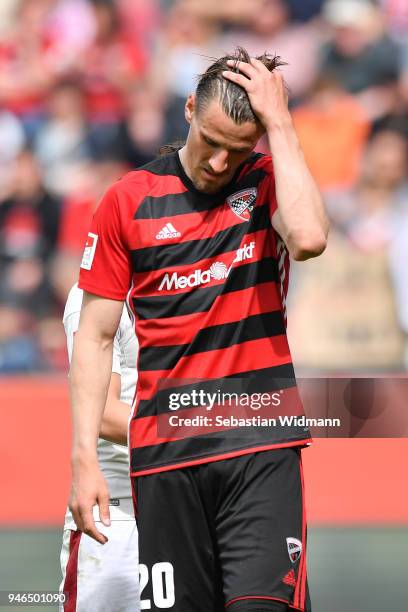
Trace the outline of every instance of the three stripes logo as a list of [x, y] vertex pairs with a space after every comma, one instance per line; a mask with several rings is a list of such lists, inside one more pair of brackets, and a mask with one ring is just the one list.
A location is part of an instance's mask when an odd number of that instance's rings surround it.
[[156, 239], [160, 240], [167, 239], [177, 238], [181, 237], [181, 233], [178, 231], [176, 229], [169, 221], [156, 235]]
[[284, 320], [286, 326], [287, 320], [286, 297], [286, 292], [285, 288], [288, 282], [287, 275], [289, 259], [289, 254], [285, 244], [280, 237], [277, 241], [277, 250], [278, 266], [280, 281], [280, 291], [282, 303]]

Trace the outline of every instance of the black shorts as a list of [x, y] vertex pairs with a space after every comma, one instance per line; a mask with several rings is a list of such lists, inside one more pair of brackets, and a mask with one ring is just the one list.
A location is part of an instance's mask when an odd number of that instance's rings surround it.
[[278, 602], [289, 605], [290, 610], [310, 611], [306, 572], [306, 528], [303, 504], [303, 482], [299, 448], [286, 448], [255, 453], [187, 468], [133, 478], [139, 536], [141, 609], [161, 610], [169, 608], [173, 612], [210, 612], [267, 609]]

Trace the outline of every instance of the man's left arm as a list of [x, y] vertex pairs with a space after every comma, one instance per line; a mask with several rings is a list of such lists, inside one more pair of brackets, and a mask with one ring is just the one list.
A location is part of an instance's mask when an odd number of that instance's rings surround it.
[[288, 107], [287, 95], [282, 74], [278, 71], [270, 72], [258, 59], [252, 59], [250, 64], [243, 62], [231, 62], [231, 67], [236, 66], [241, 73], [226, 71], [223, 76], [243, 87], [247, 91], [251, 106], [266, 131], [272, 156], [275, 181], [276, 196], [278, 208], [273, 215], [272, 222], [274, 228], [285, 242], [292, 258], [301, 261], [320, 255], [325, 250], [329, 224], [320, 192], [308, 168], [296, 134]]
[[289, 119], [266, 129], [273, 161], [276, 196], [278, 207], [272, 218], [272, 223], [274, 228], [285, 242], [292, 258], [298, 261], [303, 261], [319, 255], [325, 250], [328, 232], [328, 221], [321, 195], [315, 182], [309, 171], [299, 144], [295, 130], [289, 114]]

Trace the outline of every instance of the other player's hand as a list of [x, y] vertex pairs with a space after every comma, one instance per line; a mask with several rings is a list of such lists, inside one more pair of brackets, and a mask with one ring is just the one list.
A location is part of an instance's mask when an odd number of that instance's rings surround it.
[[271, 72], [267, 69], [261, 61], [255, 58], [251, 58], [251, 63], [246, 63], [241, 61], [229, 60], [228, 65], [233, 69], [238, 69], [239, 73], [229, 70], [223, 72], [223, 77], [241, 86], [247, 92], [251, 106], [254, 112], [267, 131], [289, 120], [290, 116], [288, 108], [288, 97], [282, 73], [276, 69]]
[[99, 467], [97, 460], [84, 461], [83, 459], [74, 459], [72, 463], [72, 484], [69, 505], [78, 529], [102, 544], [107, 542], [108, 538], [97, 529], [93, 517], [93, 506], [99, 505], [99, 513], [101, 522], [106, 526], [110, 526], [109, 501], [109, 492], [107, 484]]

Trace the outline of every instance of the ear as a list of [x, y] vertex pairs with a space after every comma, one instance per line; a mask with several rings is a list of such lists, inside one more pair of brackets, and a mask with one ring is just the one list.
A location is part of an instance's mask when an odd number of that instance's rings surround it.
[[190, 95], [189, 95], [186, 101], [185, 108], [185, 116], [186, 120], [190, 125], [195, 111], [195, 96], [196, 95], [192, 94]]

